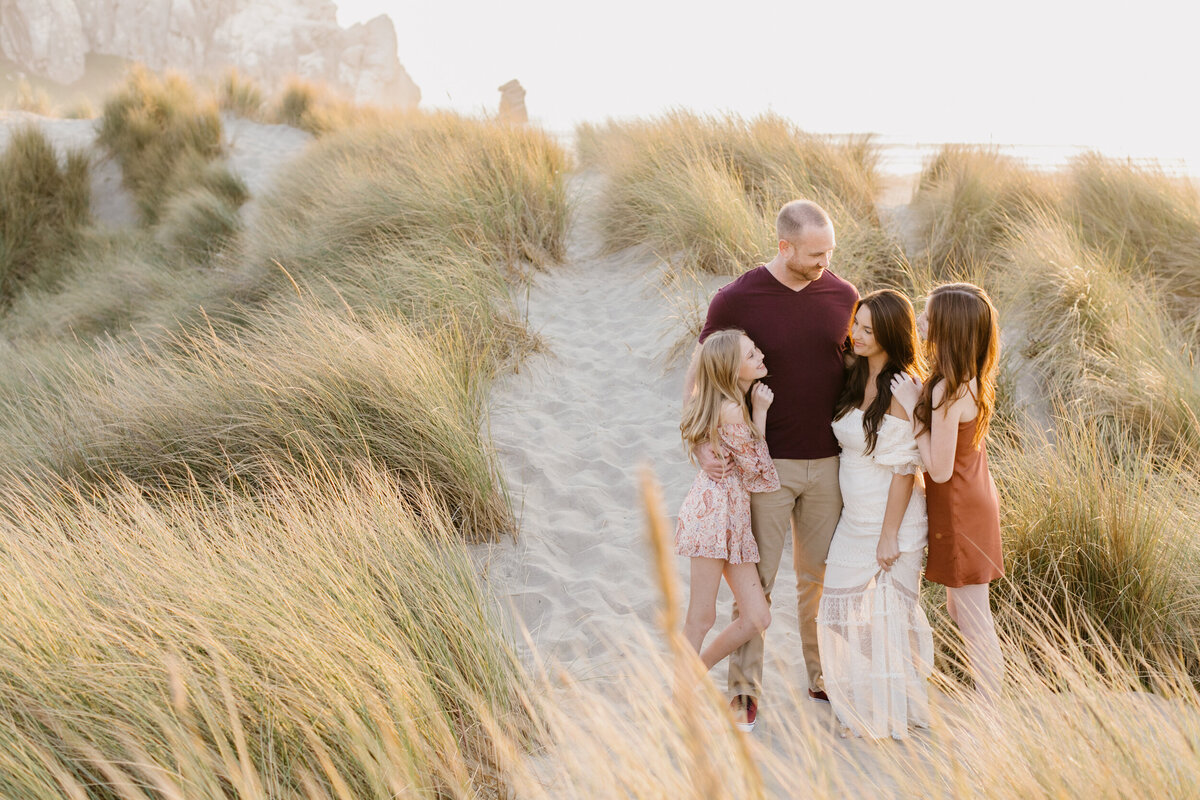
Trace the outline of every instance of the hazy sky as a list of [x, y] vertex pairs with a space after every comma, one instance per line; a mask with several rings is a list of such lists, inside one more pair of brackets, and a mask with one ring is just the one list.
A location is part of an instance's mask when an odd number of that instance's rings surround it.
[[567, 130], [577, 121], [655, 114], [673, 106], [753, 115], [771, 109], [813, 132], [873, 132], [914, 140], [1093, 145], [1115, 155], [1154, 156], [1200, 164], [1200, 104], [1195, 100], [1200, 69], [1196, 12], [1179, 0], [1120, 3], [1015, 0], [984, 3], [973, 0], [770, 2], [763, 0], [679, 3], [629, 0], [583, 3], [560, 0], [510, 0], [506, 2], [403, 2], [399, 0], [337, 0], [343, 26], [386, 12], [396, 24], [400, 59], [423, 92], [423, 105], [449, 107], [466, 112], [496, 109], [499, 85], [515, 76], [526, 87], [529, 114], [549, 128]]

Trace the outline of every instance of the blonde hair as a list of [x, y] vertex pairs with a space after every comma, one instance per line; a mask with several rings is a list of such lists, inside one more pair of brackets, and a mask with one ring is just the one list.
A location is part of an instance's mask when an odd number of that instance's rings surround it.
[[706, 339], [701, 348], [694, 388], [683, 409], [680, 431], [691, 458], [696, 446], [705, 443], [710, 444], [719, 456], [723, 456], [718, 433], [721, 420], [721, 412], [726, 401], [737, 404], [754, 437], [758, 437], [758, 432], [751, 423], [751, 417], [738, 383], [740, 368], [744, 356], [741, 343], [744, 332], [736, 328], [714, 332]]

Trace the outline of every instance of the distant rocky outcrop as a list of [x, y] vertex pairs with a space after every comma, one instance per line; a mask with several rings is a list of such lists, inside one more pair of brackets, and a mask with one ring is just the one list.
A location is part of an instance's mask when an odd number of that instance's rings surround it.
[[513, 79], [497, 88], [501, 93], [499, 108], [499, 118], [503, 121], [517, 123], [528, 123], [528, 116], [524, 100], [526, 92], [517, 79]]
[[153, 70], [173, 69], [192, 75], [217, 75], [230, 67], [272, 86], [293, 75], [332, 86], [357, 101], [409, 107], [417, 105], [421, 94], [397, 58], [397, 41], [392, 21], [386, 15], [343, 29], [338, 24], [333, 0], [0, 0], [0, 54], [31, 72], [68, 86], [83, 77], [85, 57], [90, 54], [115, 56], [145, 64]]

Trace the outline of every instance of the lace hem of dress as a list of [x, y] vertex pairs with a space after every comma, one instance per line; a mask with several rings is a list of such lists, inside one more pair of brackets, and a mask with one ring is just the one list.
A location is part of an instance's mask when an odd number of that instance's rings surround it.
[[889, 573], [882, 573], [863, 587], [824, 591], [817, 621], [826, 688], [839, 721], [855, 736], [905, 738], [911, 726], [927, 727], [930, 719], [926, 681], [932, 670], [933, 652], [931, 631], [915, 592], [900, 585]]

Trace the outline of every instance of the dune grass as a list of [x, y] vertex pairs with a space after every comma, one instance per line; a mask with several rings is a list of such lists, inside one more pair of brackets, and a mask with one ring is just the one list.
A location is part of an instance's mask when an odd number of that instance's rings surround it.
[[557, 261], [564, 255], [567, 212], [565, 173], [569, 166], [564, 153], [544, 132], [530, 128], [510, 128], [448, 114], [401, 116], [392, 125], [373, 125], [335, 135], [315, 144], [296, 168], [281, 176], [276, 190], [266, 202], [252, 257], [277, 260], [298, 274], [323, 261], [337, 261], [379, 240], [435, 243], [516, 269], [524, 262], [538, 267]]
[[775, 251], [774, 219], [780, 205], [801, 196], [820, 202], [832, 215], [838, 233], [839, 263], [846, 252], [845, 268], [861, 275], [891, 272], [899, 262], [899, 246], [880, 228], [873, 201], [879, 187], [876, 150], [867, 136], [841, 142], [804, 133], [781, 118], [769, 114], [748, 120], [734, 116], [704, 117], [681, 111], [647, 121], [580, 127], [577, 135], [582, 162], [605, 173], [606, 185], [601, 202], [601, 225], [610, 249], [647, 244], [676, 268], [732, 276], [771, 258]]
[[496, 795], [495, 757], [482, 718], [514, 720], [523, 677], [512, 649], [500, 637], [452, 518], [432, 491], [413, 493], [377, 471], [361, 467], [344, 473], [319, 469], [303, 477], [279, 478], [254, 493], [187, 493], [149, 503], [136, 483], [119, 481], [100, 497], [10, 474], [3, 483], [0, 546], [5, 597], [0, 652], [2, 715], [0, 792], [9, 797], [397, 796], [434, 798]]
[[14, 92], [5, 98], [5, 106], [24, 112], [45, 116], [50, 116], [53, 112], [53, 104], [49, 95], [43, 87], [33, 85], [26, 77], [21, 77], [17, 82]]
[[191, 85], [180, 76], [172, 74], [159, 78], [143, 68], [132, 69], [125, 83], [104, 105], [97, 141], [112, 153], [122, 168], [124, 184], [135, 197], [144, 220], [151, 224], [157, 221], [166, 200], [181, 189], [192, 185], [195, 173], [220, 156], [222, 151], [220, 120], [215, 103], [200, 100]]
[[1151, 281], [1137, 281], [1117, 259], [1091, 248], [1072, 224], [1047, 214], [1014, 228], [1007, 240], [1008, 278], [1002, 294], [1011, 321], [1024, 330], [1023, 354], [1040, 377], [1048, 395], [1067, 405], [1086, 399], [1083, 407], [1097, 419], [1119, 420], [1129, 435], [1149, 443], [1167, 459], [1182, 452], [1195, 466], [1200, 440], [1200, 374], [1196, 370], [1196, 347], [1188, 329], [1166, 311], [1172, 301]]
[[1200, 321], [1195, 304], [1200, 297], [1200, 196], [1189, 179], [1169, 177], [1155, 165], [1136, 165], [1091, 153], [1078, 157], [1070, 164], [1066, 178], [1070, 203], [1070, 216], [1086, 242], [1124, 265], [1131, 281], [1152, 281], [1170, 300], [1168, 308], [1174, 316], [1195, 326]]
[[1057, 209], [1061, 203], [1061, 189], [1054, 177], [1025, 166], [1018, 161], [995, 150], [976, 146], [946, 145], [938, 152], [923, 170], [910, 208], [920, 240], [918, 251], [909, 254], [911, 260], [922, 264], [932, 283], [941, 282], [971, 275], [986, 288], [993, 289], [994, 283], [989, 274], [995, 267], [1005, 237], [1011, 226], [1034, 215]]
[[1007, 577], [992, 586], [1001, 608], [1038, 610], [1071, 635], [1083, 652], [1095, 644], [1107, 659], [1113, 652], [1140, 670], [1163, 668], [1163, 655], [1190, 671], [1190, 678], [1200, 686], [1200, 669], [1195, 642], [1200, 626], [1200, 550], [1191, 533], [1200, 513], [1200, 482], [1182, 457], [1168, 462], [1116, 420], [1099, 420], [1081, 408], [1085, 400], [1060, 410], [1052, 436], [1027, 434], [1021, 442], [994, 442], [991, 472], [1000, 491]]
[[[252, 796], [358, 797], [693, 798], [840, 797], [859, 792], [884, 797], [1187, 796], [1199, 788], [1200, 695], [1171, 663], [1148, 675], [1094, 631], [1085, 644], [1048, 617], [1029, 612], [1004, 637], [1009, 678], [1002, 698], [986, 707], [962, 686], [946, 682], [933, 690], [934, 726], [904, 742], [865, 743], [838, 739], [829, 710], [780, 687], [754, 737], [735, 730], [720, 691], [699, 673], [696, 657], [637, 626], [620, 634], [624, 656], [608, 681], [580, 681], [555, 664], [536, 664], [531, 675], [493, 630], [496, 624], [453, 523], [430, 494], [402, 500], [402, 491], [378, 471], [360, 468], [347, 475], [326, 470], [279, 480], [254, 495], [192, 493], [152, 504], [129, 482], [97, 498], [26, 478], [4, 481], [0, 572], [9, 591], [0, 646], [6, 724], [0, 738], [0, 788], [9, 796], [201, 797]], [[662, 511], [652, 504], [649, 519], [658, 531], [665, 568], [656, 569], [665, 596], [677, 601]]]
[[15, 131], [0, 158], [0, 305], [7, 306], [24, 287], [52, 285], [62, 273], [58, 263], [79, 243], [81, 231], [90, 223], [90, 168], [88, 156], [81, 151], [68, 151], [61, 165], [57, 152], [39, 128], [31, 126]]
[[181, 491], [192, 485], [257, 487], [275, 472], [313, 461], [339, 468], [370, 461], [409, 485], [428, 484], [452, 512], [465, 537], [481, 541], [511, 530], [511, 515], [497, 486], [489, 448], [480, 438], [481, 400], [477, 383], [470, 381], [472, 360], [488, 356], [468, 351], [452, 330], [422, 335], [380, 314], [346, 318], [315, 306], [273, 314], [263, 311], [253, 330], [222, 338], [206, 331], [178, 335], [161, 347], [138, 356], [129, 349], [111, 350], [94, 365], [84, 365], [60, 377], [62, 384], [6, 397], [8, 438], [21, 434], [21, 447], [32, 458], [31, 470], [44, 463], [66, 478], [101, 484], [128, 478], [149, 489]]
[[[515, 311], [511, 285], [563, 256], [566, 232], [565, 154], [544, 134], [445, 115], [411, 114], [328, 136], [268, 198], [249, 228], [227, 213], [245, 199], [243, 186], [215, 168], [203, 148], [186, 146], [156, 173], [161, 208], [154, 225], [119, 235], [93, 236], [59, 286], [26, 290], [0, 323], [0, 455], [5, 585], [11, 589], [0, 659], [5, 678], [0, 793], [9, 796], [311, 796], [500, 797], [506, 793], [490, 729], [503, 724], [508, 748], [526, 742], [527, 681], [482, 592], [462, 542], [494, 539], [514, 526], [483, 430], [483, 404], [490, 379], [536, 344]], [[130, 85], [108, 110], [149, 152], [190, 133], [138, 126], [141, 101], [177, 121], [188, 94], [178, 85]], [[54, 568], [31, 567], [52, 551]]]
[[[190, 170], [196, 186], [170, 200], [152, 236], [96, 239], [91, 269], [77, 269], [57, 292], [30, 293], [3, 323], [5, 333], [38, 344], [30, 358], [49, 357], [52, 365], [37, 382], [10, 382], [0, 401], [13, 412], [0, 426], [18, 463], [98, 487], [128, 478], [157, 493], [189, 487], [256, 487], [271, 474], [314, 461], [341, 467], [369, 461], [406, 485], [428, 485], [439, 494], [466, 538], [482, 541], [512, 531], [512, 520], [487, 442], [481, 438], [485, 393], [491, 379], [537, 345], [515, 310], [510, 281], [563, 255], [566, 230], [565, 156], [545, 134], [446, 115], [408, 115], [393, 124], [331, 135], [307, 153], [261, 204], [253, 226], [245, 230], [223, 203], [245, 189], [202, 164]], [[54, 357], [49, 343], [82, 336], [98, 343], [91, 353]], [[10, 353], [6, 367], [15, 372], [39, 368]]]
[[222, 78], [216, 90], [218, 107], [223, 111], [257, 121], [263, 117], [266, 100], [261, 86], [253, 80], [241, 74], [235, 69], [229, 69]]

